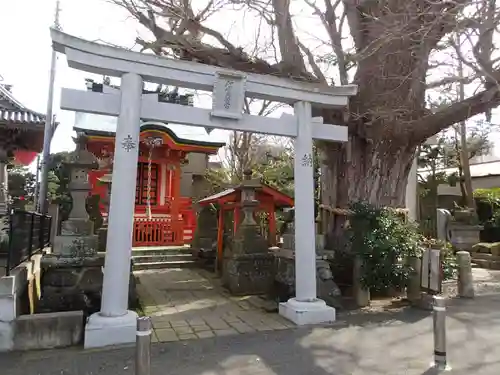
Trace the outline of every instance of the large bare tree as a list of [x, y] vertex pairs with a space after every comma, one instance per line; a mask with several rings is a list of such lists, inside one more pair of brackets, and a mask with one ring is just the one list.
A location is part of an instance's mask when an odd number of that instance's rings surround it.
[[[323, 85], [355, 83], [359, 86], [359, 94], [351, 99], [348, 109], [341, 111], [315, 109], [315, 115], [323, 115], [325, 123], [344, 124], [349, 127], [349, 142], [345, 144], [321, 144], [324, 165], [322, 170], [323, 200], [328, 206], [345, 207], [350, 201], [363, 200], [384, 205], [403, 206], [407, 179], [416, 148], [429, 137], [452, 125], [481, 113], [488, 113], [500, 103], [498, 62], [493, 36], [497, 31], [500, 16], [495, 0], [192, 0], [110, 0], [125, 9], [150, 32], [150, 37], [136, 39], [142, 47], [159, 55], [168, 55], [223, 67], [308, 81]], [[225, 10], [245, 12], [258, 17], [255, 45], [238, 45], [238, 36], [210, 26], [210, 17]], [[475, 83], [480, 88], [469, 97], [434, 111], [426, 108], [426, 91], [458, 82]], [[446, 53], [454, 49], [467, 67], [467, 74], [462, 77], [435, 75], [435, 70], [446, 66]], [[263, 43], [260, 30], [267, 30], [267, 44]], [[311, 17], [315, 17], [317, 30], [306, 30], [311, 28]], [[462, 40], [466, 46], [456, 46], [455, 40]]]

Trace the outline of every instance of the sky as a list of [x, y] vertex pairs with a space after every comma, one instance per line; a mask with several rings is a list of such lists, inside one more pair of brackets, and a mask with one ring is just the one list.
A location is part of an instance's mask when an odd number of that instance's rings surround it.
[[[49, 28], [53, 23], [54, 18], [55, 0], [0, 0], [0, 9], [3, 9], [0, 27], [0, 45], [5, 54], [0, 60], [0, 82], [13, 85], [12, 90], [15, 97], [28, 108], [46, 114], [51, 56], [51, 44]], [[61, 0], [60, 23], [64, 32], [89, 40], [101, 40], [121, 46], [131, 47], [138, 32], [138, 25], [125, 12], [102, 0]], [[72, 128], [75, 121], [75, 113], [70, 111], [59, 110], [60, 92], [62, 87], [85, 90], [85, 78], [101, 79], [101, 77], [69, 68], [63, 55], [58, 54], [55, 86], [54, 111], [60, 124], [53, 139], [51, 147], [51, 152], [67, 151], [75, 148], [71, 138], [74, 134]], [[207, 138], [207, 133], [201, 128], [178, 126], [174, 130], [178, 136], [189, 138]], [[208, 138], [215, 141], [225, 140], [227, 136], [224, 131], [213, 131]]]
[[[51, 43], [49, 30], [54, 18], [55, 0], [0, 0], [0, 8], [2, 12], [2, 22], [0, 22], [0, 82], [13, 85], [13, 95], [27, 107], [46, 114], [51, 52]], [[100, 40], [126, 47], [132, 47], [136, 36], [140, 32], [138, 24], [124, 11], [102, 0], [61, 0], [61, 8], [60, 23], [64, 32], [89, 40]], [[60, 124], [52, 142], [52, 153], [74, 149], [72, 138], [75, 113], [59, 110], [60, 88], [65, 87], [85, 90], [85, 78], [102, 78], [69, 68], [63, 55], [58, 55], [55, 89], [54, 111]], [[237, 44], [246, 44], [253, 39], [253, 34], [244, 29], [244, 25], [226, 14], [213, 19], [211, 23], [216, 23], [224, 19], [225, 24], [232, 35], [237, 35]], [[227, 132], [214, 130], [208, 137], [202, 128], [181, 126], [173, 130], [181, 137], [210, 139], [215, 141], [226, 140]], [[206, 96], [195, 101], [195, 105], [204, 107], [210, 104]], [[500, 155], [500, 142], [497, 142], [495, 153]], [[233, 19], [233, 23], [228, 25], [227, 19]]]

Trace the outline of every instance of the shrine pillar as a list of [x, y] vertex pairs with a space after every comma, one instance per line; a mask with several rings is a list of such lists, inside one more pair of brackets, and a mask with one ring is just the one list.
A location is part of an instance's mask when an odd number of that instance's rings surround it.
[[140, 127], [140, 117], [143, 82], [141, 75], [131, 73], [127, 73], [122, 76], [121, 83], [121, 100], [115, 141], [114, 164], [112, 173], [111, 196], [109, 211], [108, 233], [104, 269], [101, 311], [90, 316], [85, 328], [85, 348], [94, 347], [100, 347], [114, 344], [131, 343], [135, 341], [137, 313], [128, 310], [129, 279], [131, 256], [137, 168], [129, 168], [138, 164], [138, 151]]
[[180, 201], [181, 197], [180, 182], [181, 184], [181, 173], [180, 162], [178, 158], [176, 158], [171, 171], [172, 175], [171, 182], [172, 183], [171, 188], [172, 195], [171, 200], [171, 212], [172, 228], [174, 232], [174, 244], [178, 244], [183, 243], [183, 226], [179, 224]]
[[299, 325], [323, 323], [335, 321], [336, 313], [334, 308], [326, 305], [325, 301], [317, 298], [316, 273], [316, 249], [314, 203], [313, 155], [312, 120], [311, 102], [297, 102], [294, 106], [298, 133], [294, 143], [295, 151], [294, 165], [295, 227], [295, 281], [296, 297], [290, 299], [284, 303], [280, 303], [279, 314]]

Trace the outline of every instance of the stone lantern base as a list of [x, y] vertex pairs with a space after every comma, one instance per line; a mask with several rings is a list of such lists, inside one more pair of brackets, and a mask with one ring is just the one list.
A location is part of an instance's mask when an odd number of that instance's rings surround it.
[[233, 295], [246, 295], [265, 294], [269, 293], [272, 287], [274, 274], [273, 270], [274, 266], [274, 255], [269, 253], [267, 241], [261, 236], [257, 225], [248, 225], [242, 223], [238, 229], [232, 242], [231, 252], [224, 256], [222, 275], [223, 283]]

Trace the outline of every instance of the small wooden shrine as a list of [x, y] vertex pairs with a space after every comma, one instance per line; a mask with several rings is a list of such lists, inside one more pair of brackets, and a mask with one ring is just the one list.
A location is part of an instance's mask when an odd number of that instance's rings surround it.
[[255, 221], [261, 226], [260, 230], [263, 237], [267, 239], [269, 246], [276, 246], [278, 241], [277, 237], [276, 210], [294, 206], [294, 201], [291, 197], [268, 185], [257, 180], [250, 180], [249, 175], [252, 172], [246, 171], [245, 181], [241, 184], [233, 188], [228, 189], [203, 199], [197, 203], [202, 207], [206, 207], [210, 205], [215, 205], [218, 210], [217, 241], [217, 258], [219, 263], [223, 259], [224, 239], [225, 231], [232, 234], [236, 233], [242, 221], [243, 205], [246, 199], [245, 195], [248, 188], [252, 190], [254, 195], [252, 199], [255, 203], [253, 214]]

